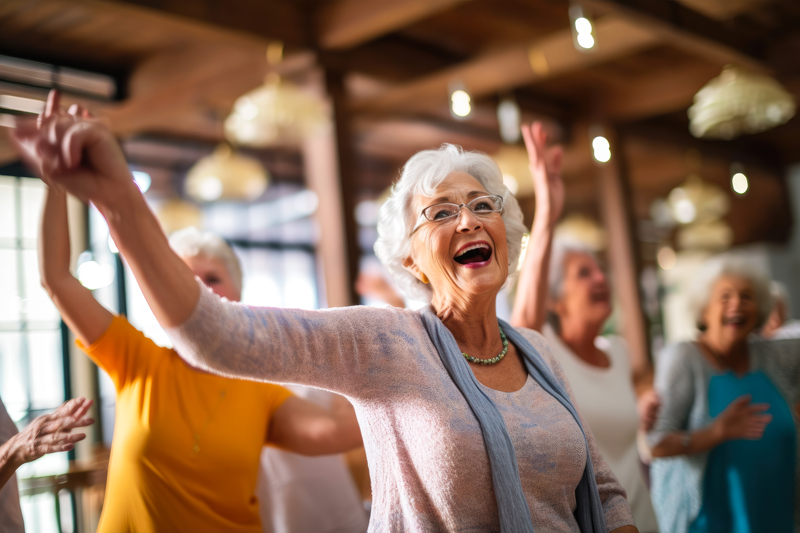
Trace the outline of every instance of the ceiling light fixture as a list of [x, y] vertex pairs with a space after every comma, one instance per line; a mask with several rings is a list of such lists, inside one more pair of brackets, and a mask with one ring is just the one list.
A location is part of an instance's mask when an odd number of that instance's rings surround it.
[[794, 116], [796, 109], [794, 98], [772, 77], [746, 71], [728, 64], [723, 70], [721, 74], [706, 84], [694, 97], [694, 104], [687, 110], [690, 121], [689, 131], [696, 137], [701, 138], [732, 139], [743, 134], [759, 133], [785, 123]]

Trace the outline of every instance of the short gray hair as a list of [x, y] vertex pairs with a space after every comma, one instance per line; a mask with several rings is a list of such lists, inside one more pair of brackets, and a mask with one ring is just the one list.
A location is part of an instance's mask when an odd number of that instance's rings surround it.
[[526, 230], [521, 210], [516, 199], [504, 184], [501, 171], [493, 159], [484, 153], [465, 151], [460, 147], [445, 143], [440, 149], [421, 151], [410, 158], [403, 168], [400, 178], [393, 186], [389, 197], [380, 210], [378, 220], [378, 238], [374, 246], [375, 252], [398, 286], [410, 299], [430, 301], [432, 294], [431, 288], [420, 281], [402, 265], [411, 252], [411, 231], [418, 218], [411, 210], [415, 195], [433, 196], [437, 187], [451, 172], [460, 171], [471, 175], [491, 194], [501, 196], [505, 202], [502, 217], [505, 224], [510, 267], [509, 271], [513, 273], [520, 255], [522, 237]]
[[689, 307], [698, 329], [704, 330], [705, 326], [702, 322], [704, 312], [709, 303], [714, 285], [722, 276], [731, 276], [746, 279], [752, 284], [755, 294], [759, 317], [756, 327], [759, 328], [763, 325], [772, 309], [773, 298], [770, 289], [770, 278], [764, 270], [749, 260], [727, 254], [722, 254], [707, 260], [702, 266], [690, 285], [689, 292]]
[[568, 255], [575, 253], [589, 255], [599, 264], [600, 262], [594, 249], [582, 242], [574, 239], [556, 238], [553, 242], [552, 246], [549, 269], [548, 284], [548, 295], [553, 301], [557, 301], [562, 297], [565, 274], [565, 262]]
[[225, 266], [237, 290], [241, 292], [242, 288], [242, 273], [239, 260], [233, 250], [221, 237], [209, 232], [202, 232], [194, 227], [189, 227], [173, 232], [169, 239], [170, 245], [179, 256], [188, 257], [204, 256], [219, 259]]

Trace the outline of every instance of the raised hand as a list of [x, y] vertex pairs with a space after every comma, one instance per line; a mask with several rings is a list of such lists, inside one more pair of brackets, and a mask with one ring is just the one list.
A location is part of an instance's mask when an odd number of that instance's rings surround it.
[[19, 465], [39, 458], [46, 454], [72, 450], [75, 443], [85, 438], [85, 433], [72, 433], [73, 429], [90, 425], [95, 421], [86, 416], [93, 402], [82, 397], [67, 401], [53, 413], [41, 416], [32, 421], [24, 430], [12, 438], [11, 454]]
[[536, 210], [548, 215], [546, 219], [553, 226], [558, 220], [563, 210], [565, 195], [564, 186], [561, 176], [563, 149], [559, 146], [547, 146], [548, 136], [540, 122], [535, 122], [530, 125], [522, 125], [521, 130], [529, 158], [529, 163], [536, 195]]
[[642, 394], [638, 399], [637, 403], [637, 407], [640, 423], [640, 427], [645, 431], [649, 431], [653, 426], [657, 418], [658, 412], [661, 406], [661, 402], [657, 393], [652, 388]]
[[35, 119], [19, 119], [10, 135], [24, 162], [49, 185], [64, 189], [84, 201], [111, 202], [123, 188], [133, 186], [132, 177], [119, 144], [110, 131], [80, 106], [72, 106], [67, 113], [59, 109], [59, 91], [52, 90], [49, 95], [44, 113]]
[[739, 439], [758, 440], [762, 437], [766, 427], [772, 419], [772, 415], [764, 413], [769, 408], [769, 404], [751, 404], [751, 395], [744, 395], [735, 400], [715, 419], [714, 423], [722, 439], [726, 441]]

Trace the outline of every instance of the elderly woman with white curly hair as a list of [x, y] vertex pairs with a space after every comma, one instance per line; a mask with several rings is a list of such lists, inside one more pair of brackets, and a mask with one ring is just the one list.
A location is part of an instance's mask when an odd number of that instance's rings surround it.
[[516, 330], [496, 317], [495, 300], [519, 254], [523, 228], [520, 208], [503, 184], [498, 166], [488, 157], [449, 146], [419, 153], [410, 159], [380, 215], [377, 254], [407, 292], [430, 297], [431, 306], [420, 311], [356, 307], [318, 311], [254, 308], [222, 300], [203, 288], [171, 249], [133, 182], [117, 143], [106, 129], [85, 119], [53, 111], [38, 123], [21, 123], [13, 133], [24, 157], [50, 180], [95, 203], [108, 221], [112, 235], [131, 266], [155, 314], [175, 342], [178, 353], [192, 364], [216, 373], [254, 380], [303, 384], [344, 394], [355, 406], [366, 447], [374, 492], [370, 531], [637, 532], [623, 491], [596, 448], [594, 439], [575, 408], [568, 386], [541, 335], [527, 329]]
[[707, 262], [695, 280], [690, 294], [695, 318], [700, 333], [696, 341], [679, 343], [667, 348], [658, 360], [655, 386], [664, 404], [648, 437], [654, 459], [651, 469], [653, 501], [661, 531], [698, 533], [739, 531], [760, 532], [791, 532], [800, 529], [800, 479], [797, 468], [797, 405], [800, 400], [800, 340], [767, 341], [752, 335], [764, 322], [771, 309], [769, 278], [743, 259], [721, 256]]

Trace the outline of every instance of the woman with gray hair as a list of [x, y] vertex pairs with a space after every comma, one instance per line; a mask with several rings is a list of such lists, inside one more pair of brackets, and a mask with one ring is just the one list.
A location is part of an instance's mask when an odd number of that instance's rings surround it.
[[[114, 434], [99, 532], [214, 532], [261, 533], [262, 529], [256, 493], [261, 451], [266, 443], [305, 455], [323, 455], [343, 452], [360, 445], [360, 432], [351, 406], [329, 411], [292, 394], [289, 390], [277, 385], [219, 377], [185, 363], [174, 350], [158, 346], [130, 324], [125, 317], [112, 315], [69, 271], [70, 250], [66, 194], [52, 185], [47, 191], [39, 238], [41, 280], [67, 325], [77, 338], [79, 347], [110, 376], [116, 390]], [[176, 258], [189, 275], [218, 296], [234, 302], [240, 298], [242, 279], [238, 261], [231, 248], [219, 237], [190, 228], [173, 236], [174, 252], [161, 236], [172, 257]]]
[[800, 340], [764, 340], [752, 334], [763, 324], [771, 308], [769, 279], [743, 259], [721, 256], [706, 262], [691, 288], [691, 305], [700, 335], [696, 341], [679, 343], [665, 349], [658, 360], [655, 385], [664, 403], [648, 439], [654, 459], [651, 470], [653, 500], [662, 531], [700, 533], [721, 531], [790, 532], [800, 529], [800, 477], [797, 470], [797, 417], [795, 411], [800, 400]]
[[114, 239], [129, 262], [155, 314], [174, 340], [179, 354], [194, 365], [216, 373], [255, 380], [294, 383], [327, 389], [347, 396], [356, 408], [369, 460], [374, 495], [370, 531], [494, 531], [635, 532], [624, 492], [600, 455], [591, 434], [575, 408], [569, 388], [541, 335], [529, 330], [516, 330], [496, 317], [495, 299], [519, 255], [523, 227], [518, 204], [502, 183], [501, 171], [489, 157], [449, 146], [421, 152], [410, 159], [380, 215], [376, 253], [406, 291], [431, 298], [431, 306], [421, 311], [356, 307], [315, 311], [247, 307], [220, 299], [199, 285], [183, 262], [172, 251], [134, 184], [119, 146], [110, 133], [100, 125], [50, 108], [40, 122], [20, 123], [13, 134], [24, 157], [46, 177], [96, 204], [108, 222]]
[[601, 336], [602, 329], [612, 312], [610, 288], [607, 277], [593, 251], [581, 242], [552, 238], [564, 204], [564, 188], [560, 174], [560, 148], [546, 149], [547, 139], [542, 127], [529, 128], [523, 127], [523, 136], [531, 156], [530, 165], [536, 196], [536, 209], [527, 251], [520, 273], [511, 321], [514, 326], [530, 328], [542, 332], [574, 392], [577, 404], [593, 433], [600, 451], [625, 490], [639, 530], [648, 533], [658, 531], [656, 519], [643, 473], [637, 445], [638, 429], [646, 430], [652, 425], [658, 405], [658, 398], [652, 391], [652, 374], [640, 378], [638, 407], [629, 355], [623, 339], [615, 335]]

